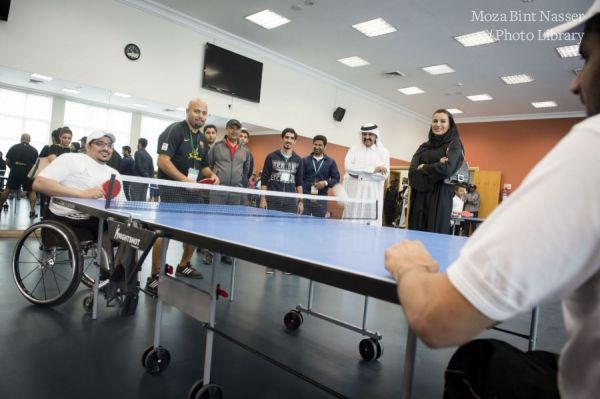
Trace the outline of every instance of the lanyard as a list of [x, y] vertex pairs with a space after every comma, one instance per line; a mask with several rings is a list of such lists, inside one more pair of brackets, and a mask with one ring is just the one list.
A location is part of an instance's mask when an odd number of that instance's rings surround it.
[[[313, 157], [312, 159], [313, 167], [315, 171], [315, 175], [317, 175], [324, 162], [324, 156], [316, 165], [315, 162], [315, 158]], [[317, 169], [317, 164], [319, 165]]]

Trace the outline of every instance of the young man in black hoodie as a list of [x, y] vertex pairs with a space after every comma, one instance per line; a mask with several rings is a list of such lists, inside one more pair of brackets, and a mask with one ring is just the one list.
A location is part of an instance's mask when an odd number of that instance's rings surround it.
[[[297, 139], [297, 135], [293, 128], [287, 128], [282, 131], [281, 136], [282, 144], [281, 148], [269, 154], [265, 160], [261, 178], [261, 190], [277, 191], [302, 194], [303, 170], [303, 164], [302, 160], [292, 149]], [[303, 202], [294, 198], [276, 197], [266, 197], [262, 195], [260, 201], [260, 207], [264, 209], [271, 209], [300, 214], [303, 212]]]

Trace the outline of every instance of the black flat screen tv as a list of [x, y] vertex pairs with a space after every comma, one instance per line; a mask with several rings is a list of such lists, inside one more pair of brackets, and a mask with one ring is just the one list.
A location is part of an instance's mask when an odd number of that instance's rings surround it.
[[0, 20], [7, 21], [8, 19], [9, 12], [10, 8], [11, 0], [0, 0]]
[[205, 46], [204, 66], [203, 70], [202, 87], [211, 90], [254, 102], [260, 102], [263, 63], [259, 62], [217, 46], [209, 43]]

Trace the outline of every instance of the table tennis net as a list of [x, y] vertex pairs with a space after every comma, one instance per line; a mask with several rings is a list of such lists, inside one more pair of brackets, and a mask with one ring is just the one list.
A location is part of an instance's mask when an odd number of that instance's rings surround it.
[[112, 195], [114, 199], [109, 203], [108, 208], [128, 210], [154, 210], [162, 212], [215, 214], [237, 216], [292, 217], [330, 217], [340, 219], [365, 220], [377, 220], [378, 206], [377, 200], [361, 200], [348, 198], [343, 191], [336, 190], [336, 196], [288, 193], [219, 185], [182, 182], [122, 175], [122, 189], [126, 197], [115, 195], [115, 191], [119, 191], [118, 182], [112, 186]]

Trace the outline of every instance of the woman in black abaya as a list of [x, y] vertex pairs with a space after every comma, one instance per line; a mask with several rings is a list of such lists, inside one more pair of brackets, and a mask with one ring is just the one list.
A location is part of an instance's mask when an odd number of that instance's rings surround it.
[[452, 115], [443, 108], [434, 112], [429, 133], [429, 139], [419, 147], [413, 156], [409, 170], [409, 183], [411, 187], [409, 222], [408, 229], [448, 234], [450, 230], [450, 224], [454, 186], [444, 183], [444, 179], [448, 178], [455, 173], [463, 161], [464, 155], [463, 147]]

